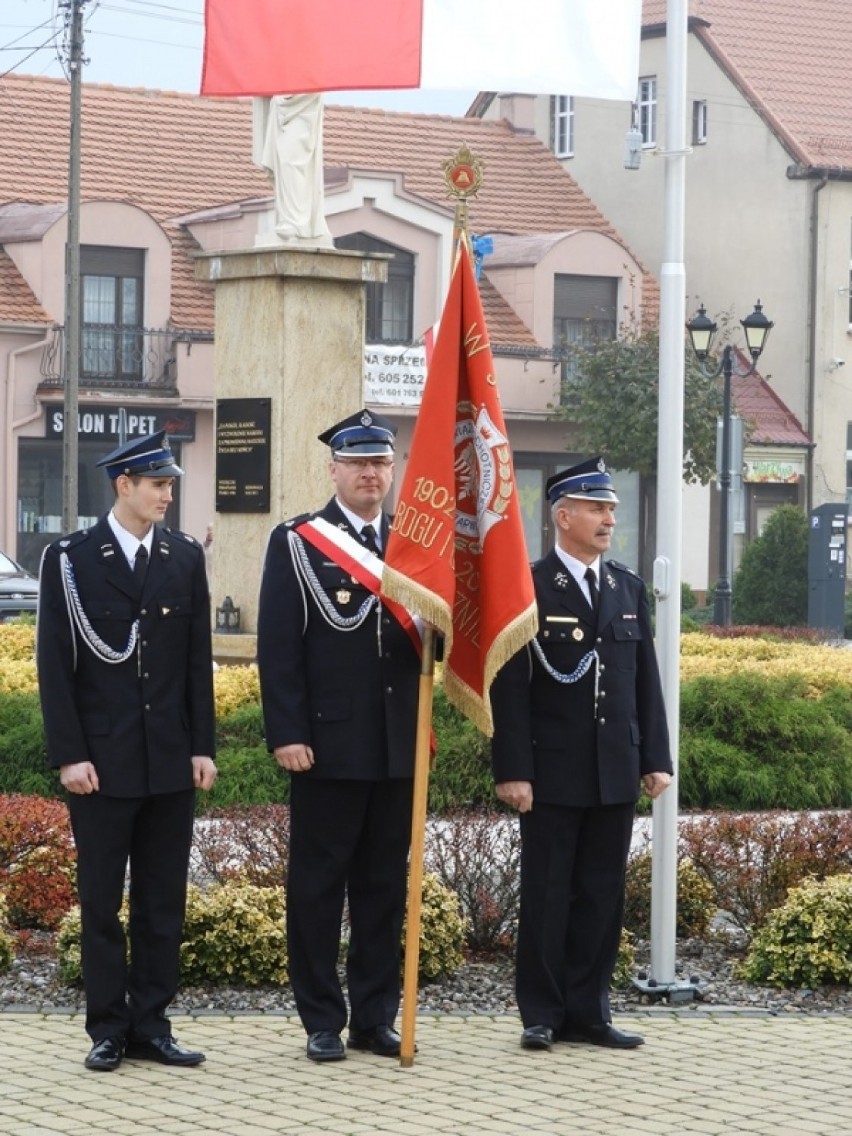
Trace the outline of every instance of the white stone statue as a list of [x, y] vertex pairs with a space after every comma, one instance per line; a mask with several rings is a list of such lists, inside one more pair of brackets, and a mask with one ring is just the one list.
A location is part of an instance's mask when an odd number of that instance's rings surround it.
[[258, 236], [257, 244], [265, 244], [314, 247], [334, 247], [323, 212], [323, 156], [322, 147], [323, 103], [321, 94], [296, 94], [253, 99], [253, 161], [265, 169], [272, 179], [275, 193], [274, 238]]

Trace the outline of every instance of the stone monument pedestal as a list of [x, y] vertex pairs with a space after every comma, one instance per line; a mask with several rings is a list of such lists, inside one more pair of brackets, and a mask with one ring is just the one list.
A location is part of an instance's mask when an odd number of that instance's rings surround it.
[[321, 248], [314, 249], [279, 247], [197, 254], [196, 277], [216, 285], [214, 382], [216, 398], [270, 399], [269, 513], [217, 511], [214, 529], [211, 590], [214, 609], [229, 595], [240, 610], [240, 633], [214, 635], [214, 657], [221, 662], [250, 662], [254, 659], [260, 577], [269, 532], [276, 524], [298, 513], [320, 508], [331, 494], [327, 450], [317, 439], [318, 433], [363, 405], [365, 284], [387, 280], [387, 258]]

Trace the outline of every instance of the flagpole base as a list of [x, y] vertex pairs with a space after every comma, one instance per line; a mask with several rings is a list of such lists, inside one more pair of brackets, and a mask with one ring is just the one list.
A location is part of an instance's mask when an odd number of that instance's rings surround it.
[[668, 984], [641, 974], [632, 979], [632, 985], [644, 995], [653, 1001], [665, 1000], [672, 1004], [682, 1004], [698, 1000], [703, 996], [698, 977], [692, 977], [687, 981], [675, 981]]

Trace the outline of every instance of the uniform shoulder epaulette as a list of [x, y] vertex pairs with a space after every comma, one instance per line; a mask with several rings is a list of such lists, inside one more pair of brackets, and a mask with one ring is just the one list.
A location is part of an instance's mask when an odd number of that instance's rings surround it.
[[285, 528], [291, 529], [319, 514], [315, 512], [307, 512], [288, 519], [283, 523]]
[[620, 562], [613, 560], [606, 561], [608, 568], [621, 571], [639, 580], [642, 579], [637, 572], [628, 566]]
[[167, 526], [163, 526], [163, 532], [167, 535], [184, 541], [194, 546], [198, 546], [200, 542], [190, 534], [178, 529], [171, 528]]
[[91, 529], [82, 529], [62, 537], [52, 543], [51, 547], [64, 551], [73, 548], [87, 540], [91, 534]]

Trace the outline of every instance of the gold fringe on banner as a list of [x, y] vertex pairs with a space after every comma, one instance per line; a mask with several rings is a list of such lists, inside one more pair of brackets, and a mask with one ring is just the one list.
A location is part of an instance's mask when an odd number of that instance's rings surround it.
[[537, 604], [533, 602], [530, 606], [517, 616], [495, 639], [486, 657], [484, 672], [484, 688], [483, 695], [478, 694], [449, 667], [444, 665], [444, 688], [448, 699], [488, 737], [493, 736], [493, 723], [489, 693], [490, 687], [497, 673], [504, 664], [536, 635], [538, 628]]
[[432, 591], [385, 563], [382, 570], [381, 594], [398, 603], [438, 629], [443, 634], [445, 641], [445, 658], [449, 655], [452, 645], [452, 610], [448, 604]]

